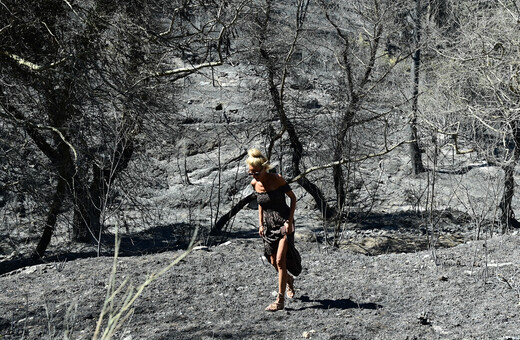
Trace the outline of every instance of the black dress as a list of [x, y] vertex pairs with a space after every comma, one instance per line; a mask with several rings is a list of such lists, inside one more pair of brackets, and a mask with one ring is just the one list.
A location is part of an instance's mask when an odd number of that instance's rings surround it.
[[[264, 234], [263, 238], [264, 246], [264, 255], [269, 261], [271, 255], [276, 255], [278, 248], [279, 241], [284, 237], [280, 230], [289, 218], [290, 214], [290, 208], [287, 204], [285, 198], [285, 194], [291, 190], [288, 183], [273, 190], [265, 192], [256, 192], [258, 204], [261, 206], [263, 213], [263, 218]], [[294, 245], [294, 233], [287, 235], [288, 247], [286, 258], [287, 268], [293, 275], [298, 276], [301, 271], [301, 259], [299, 254]]]

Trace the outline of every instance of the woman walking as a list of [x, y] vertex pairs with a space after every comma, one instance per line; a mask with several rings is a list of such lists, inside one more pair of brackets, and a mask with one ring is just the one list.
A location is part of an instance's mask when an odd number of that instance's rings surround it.
[[[258, 149], [253, 148], [248, 151], [249, 156], [246, 162], [248, 166], [249, 175], [253, 177], [251, 184], [257, 196], [259, 217], [259, 234], [262, 238], [264, 243], [264, 253], [266, 257], [278, 272], [278, 295], [276, 301], [267, 307], [266, 311], [275, 311], [284, 309], [285, 295], [289, 298], [293, 298], [295, 293], [294, 286], [294, 277], [288, 274], [288, 267], [292, 274], [299, 275], [301, 268], [301, 261], [299, 255], [294, 246], [294, 215], [296, 204], [296, 197], [289, 185], [281, 175], [268, 172], [271, 167], [267, 159]], [[290, 197], [290, 206], [286, 202], [286, 196]]]

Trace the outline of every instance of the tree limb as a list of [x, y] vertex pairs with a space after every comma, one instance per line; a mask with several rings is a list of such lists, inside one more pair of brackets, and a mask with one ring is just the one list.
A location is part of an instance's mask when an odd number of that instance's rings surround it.
[[40, 72], [48, 69], [53, 68], [61, 64], [67, 60], [70, 56], [68, 57], [63, 58], [60, 60], [47, 65], [38, 65], [15, 54], [10, 53], [6, 51], [0, 51], [0, 55], [6, 56], [15, 62], [20, 66], [26, 67], [35, 72]]
[[312, 167], [301, 173], [297, 176], [287, 181], [290, 183], [295, 182], [307, 175], [318, 170], [329, 168], [347, 163], [360, 162], [368, 159], [382, 156], [392, 151], [398, 147], [405, 144], [409, 144], [414, 142], [413, 140], [409, 141], [403, 141], [390, 147], [385, 148], [385, 150], [381, 152], [377, 153], [369, 154], [363, 157], [355, 159], [341, 159], [324, 165]]

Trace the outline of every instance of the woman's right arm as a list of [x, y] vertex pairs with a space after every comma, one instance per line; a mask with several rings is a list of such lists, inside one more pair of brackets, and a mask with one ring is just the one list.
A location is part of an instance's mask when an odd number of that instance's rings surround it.
[[264, 233], [263, 218], [263, 210], [261, 206], [259, 205], [258, 204], [259, 220], [259, 234], [262, 238]]
[[[258, 222], [259, 230], [259, 234], [262, 238], [263, 236], [264, 231], [263, 222], [263, 212], [262, 208], [259, 203], [258, 206], [258, 217], [259, 221]], [[251, 182], [253, 189], [256, 193], [256, 181], [254, 178]]]

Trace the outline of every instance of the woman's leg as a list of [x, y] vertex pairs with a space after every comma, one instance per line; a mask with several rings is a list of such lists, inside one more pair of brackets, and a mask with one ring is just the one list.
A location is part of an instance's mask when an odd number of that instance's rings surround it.
[[294, 277], [292, 277], [288, 272], [287, 275], [287, 288], [286, 293], [287, 297], [291, 299], [294, 298], [295, 294], [294, 281]]
[[271, 263], [275, 269], [278, 274], [278, 268], [276, 262], [276, 254], [272, 254], [274, 255], [270, 255], [270, 261]]
[[[286, 277], [287, 287], [286, 291], [287, 297], [292, 299], [295, 295], [294, 282], [294, 277], [293, 277], [289, 274], [287, 270], [286, 271]], [[270, 262], [273, 266], [277, 273], [279, 272], [278, 267], [276, 262], [277, 254], [275, 254], [270, 256]]]
[[284, 306], [285, 293], [287, 280], [286, 257], [287, 250], [288, 246], [287, 244], [286, 237], [285, 237], [279, 241], [277, 252], [275, 255], [271, 255], [271, 262], [275, 268], [278, 272], [278, 278], [279, 292], [276, 301], [268, 306], [266, 309], [268, 311], [272, 311], [283, 310]]
[[285, 294], [287, 279], [286, 256], [288, 247], [287, 240], [287, 236], [284, 236], [279, 242], [276, 257], [276, 267], [278, 271], [278, 276], [279, 294], [282, 294], [282, 296]]

